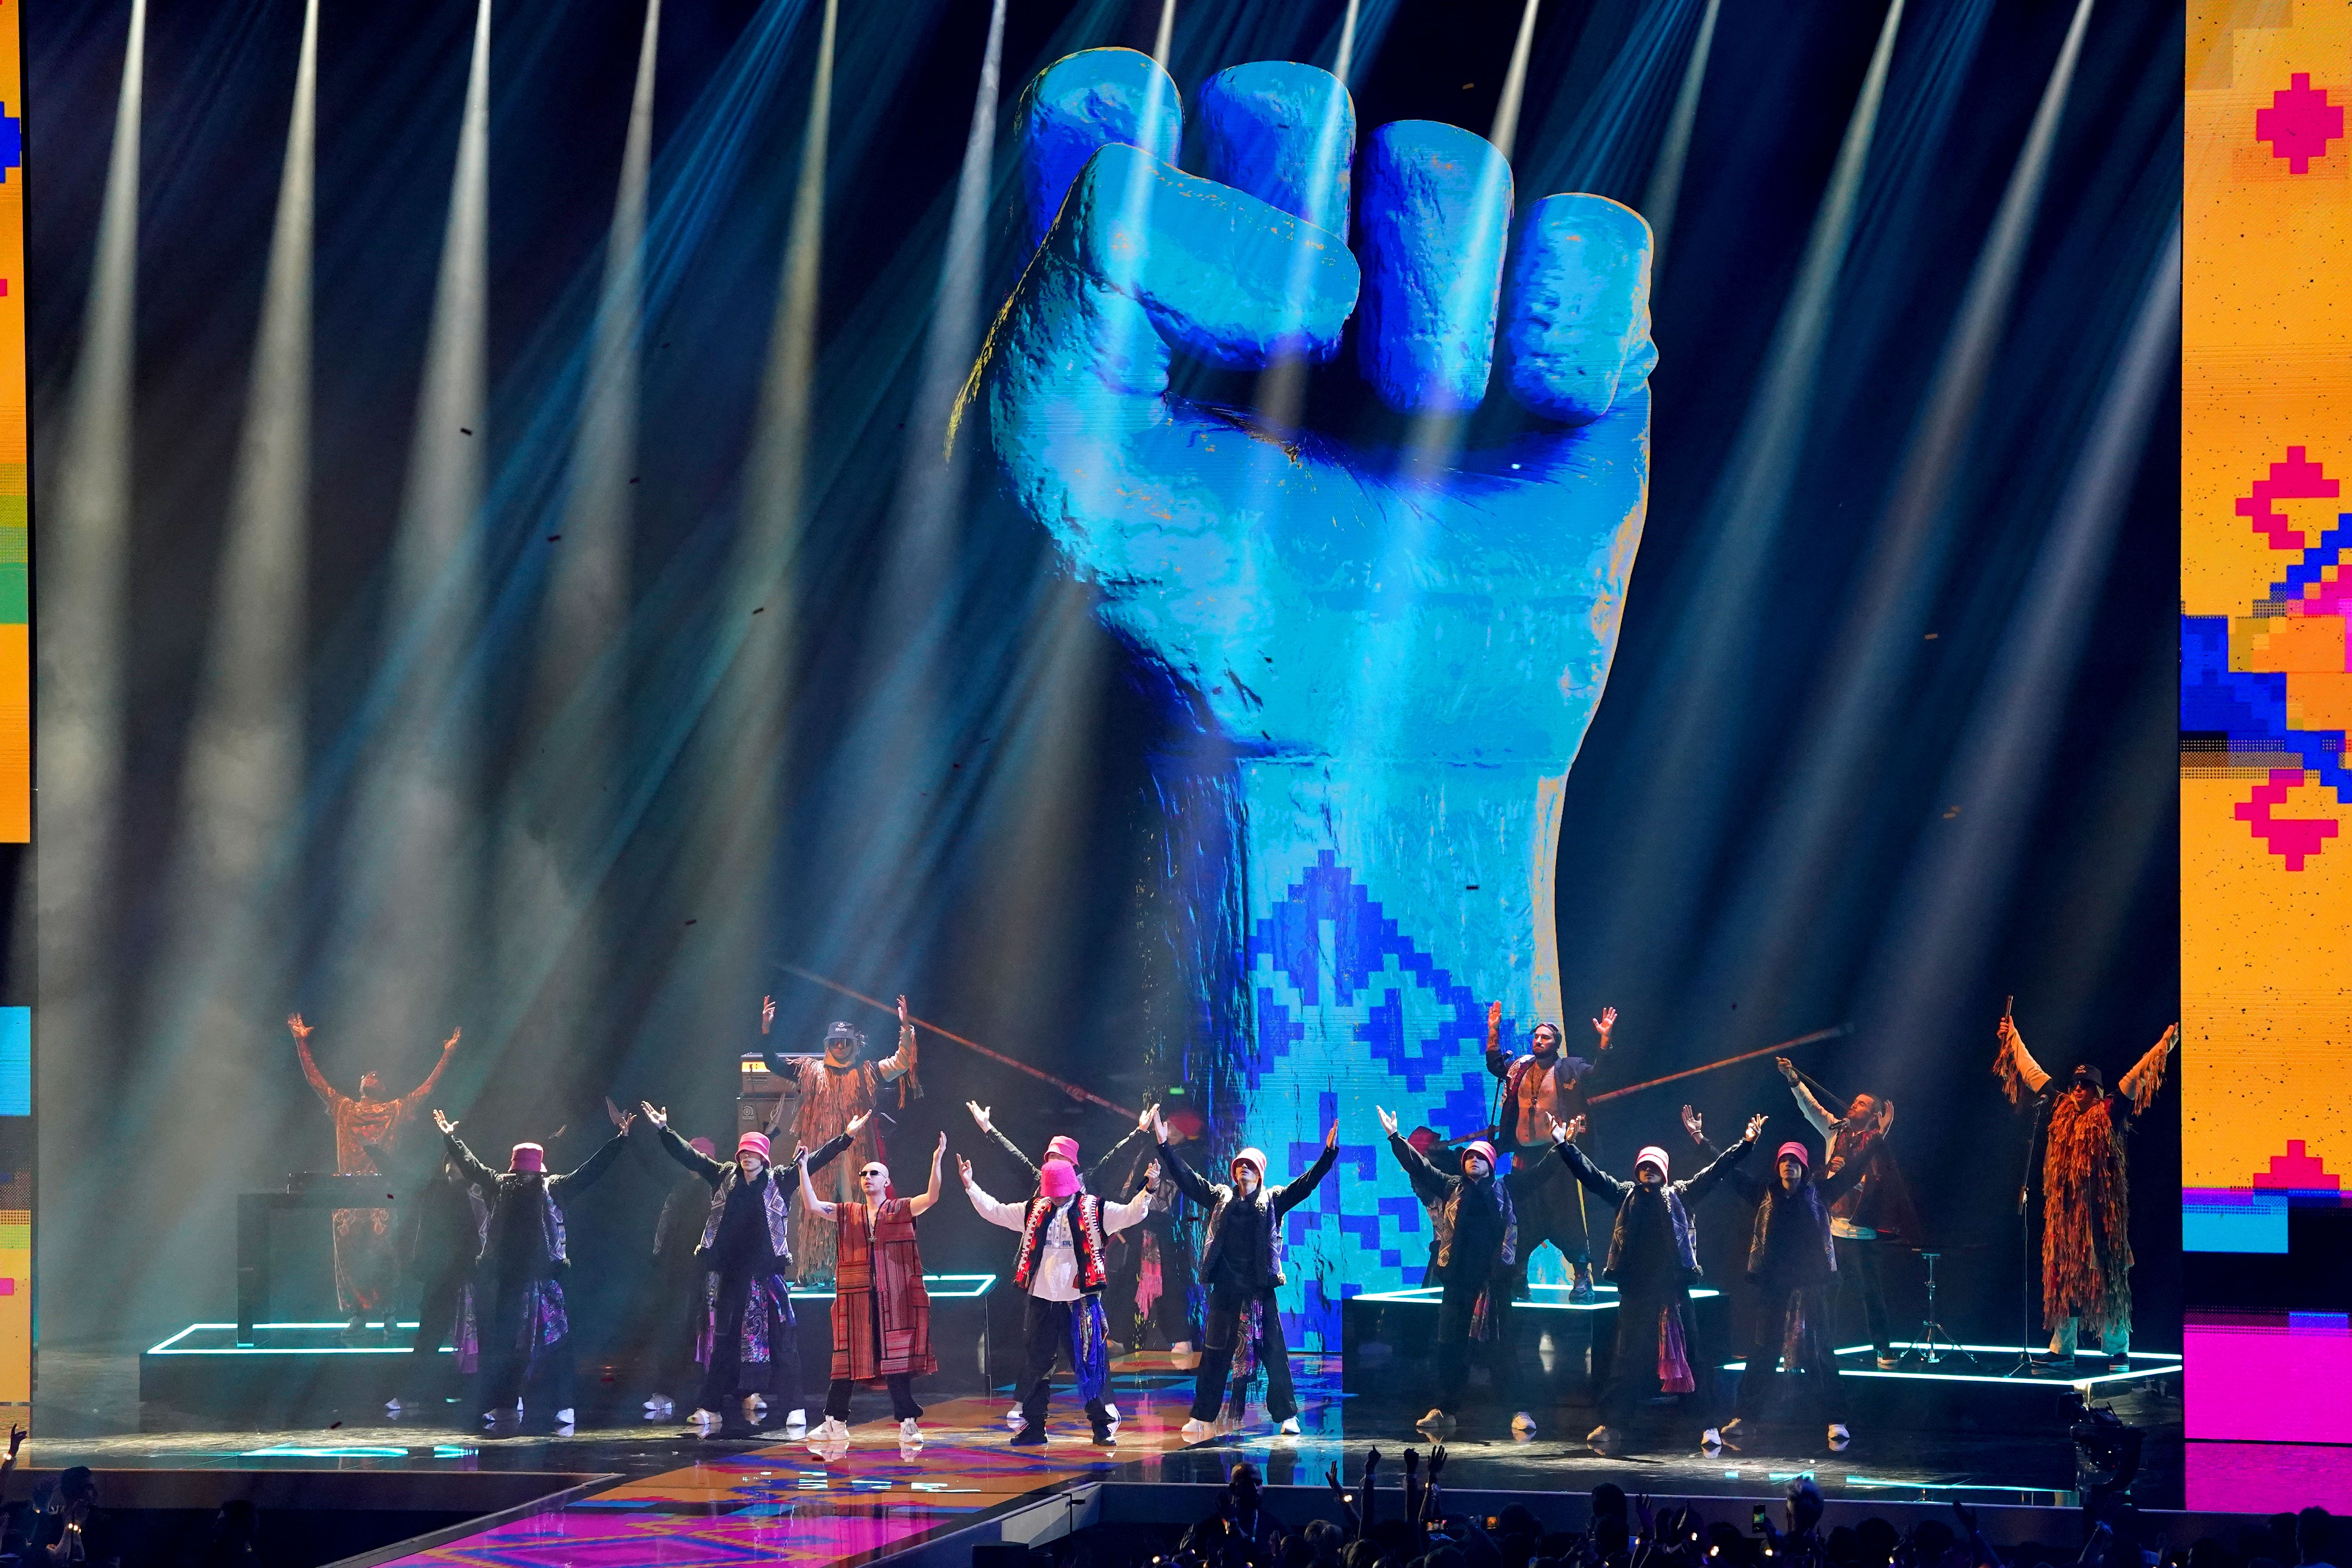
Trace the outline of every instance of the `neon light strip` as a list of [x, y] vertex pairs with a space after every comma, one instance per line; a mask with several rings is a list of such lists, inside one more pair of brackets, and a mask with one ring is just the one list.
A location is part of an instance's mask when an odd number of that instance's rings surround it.
[[[1441, 1287], [1423, 1287], [1392, 1291], [1361, 1293], [1350, 1300], [1437, 1306], [1443, 1290]], [[1619, 1303], [1612, 1299], [1585, 1303], [1532, 1300], [1512, 1302], [1514, 1310], [1562, 1310], [1590, 1312], [1614, 1310]], [[1701, 1287], [1691, 1289], [1688, 1298], [1695, 1300], [1719, 1297], [1720, 1292], [1711, 1288]], [[1543, 1285], [1530, 1288], [1536, 1290], [1567, 1292], [1572, 1287]], [[1613, 1295], [1616, 1288], [1605, 1285], [1595, 1289]]]

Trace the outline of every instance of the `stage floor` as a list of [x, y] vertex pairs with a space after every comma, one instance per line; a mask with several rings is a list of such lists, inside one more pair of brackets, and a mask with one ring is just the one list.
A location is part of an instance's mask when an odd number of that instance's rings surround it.
[[[863, 1557], [1092, 1478], [1216, 1483], [1236, 1458], [1255, 1461], [1271, 1485], [1317, 1486], [1335, 1462], [1351, 1478], [1368, 1444], [1393, 1452], [1429, 1442], [1412, 1425], [1420, 1402], [1340, 1390], [1339, 1356], [1295, 1357], [1306, 1431], [1280, 1437], [1255, 1404], [1245, 1423], [1212, 1439], [1186, 1446], [1177, 1430], [1188, 1413], [1192, 1380], [1160, 1355], [1128, 1356], [1117, 1365], [1114, 1395], [1123, 1417], [1116, 1447], [1094, 1448], [1081, 1411], [1064, 1394], [1043, 1451], [1008, 1447], [1007, 1394], [942, 1401], [927, 1411], [923, 1447], [901, 1452], [880, 1391], [860, 1391], [854, 1437], [845, 1449], [816, 1454], [805, 1441], [716, 1442], [593, 1403], [600, 1393], [615, 1406], [629, 1395], [619, 1388], [593, 1390], [573, 1435], [484, 1437], [453, 1421], [386, 1421], [380, 1410], [290, 1431], [137, 1430], [136, 1369], [131, 1359], [44, 1352], [41, 1417], [29, 1458], [41, 1468], [461, 1468], [602, 1473], [614, 1481], [572, 1502], [415, 1552], [404, 1562], [592, 1563], [688, 1560], [713, 1565], [778, 1558], [814, 1564]], [[1535, 1405], [1545, 1429], [1525, 1439], [1509, 1433], [1509, 1406], [1477, 1403], [1448, 1436], [1448, 1483], [1458, 1490], [1570, 1492], [1607, 1480], [1649, 1494], [1761, 1497], [1809, 1474], [1828, 1496], [2065, 1506], [2073, 1501], [2074, 1452], [2062, 1425], [2036, 1433], [1875, 1428], [1857, 1419], [1852, 1446], [1832, 1454], [1819, 1426], [1770, 1425], [1717, 1455], [1700, 1451], [1687, 1418], [1655, 1410], [1631, 1451], [1603, 1457], [1580, 1441], [1591, 1411], [1546, 1400]], [[2137, 1494], [2147, 1507], [2180, 1507], [2182, 1458], [2177, 1398], [2145, 1385], [2119, 1390], [2126, 1419], [2151, 1431]], [[2040, 1384], [2054, 1398], [2063, 1382]]]

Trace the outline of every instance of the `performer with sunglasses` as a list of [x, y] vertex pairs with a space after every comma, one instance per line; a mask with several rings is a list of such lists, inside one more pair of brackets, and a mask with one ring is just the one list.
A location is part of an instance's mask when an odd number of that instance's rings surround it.
[[799, 1162], [803, 1204], [811, 1215], [837, 1222], [836, 1297], [832, 1315], [833, 1344], [830, 1383], [823, 1424], [811, 1434], [812, 1441], [845, 1440], [854, 1384], [879, 1379], [887, 1384], [902, 1442], [919, 1445], [921, 1406], [912, 1398], [911, 1377], [937, 1372], [929, 1329], [929, 1302], [913, 1221], [938, 1202], [947, 1137], [942, 1131], [935, 1148], [927, 1191], [910, 1199], [897, 1196], [887, 1166], [869, 1160], [856, 1173], [863, 1200], [835, 1204], [820, 1198], [809, 1182], [806, 1162]]

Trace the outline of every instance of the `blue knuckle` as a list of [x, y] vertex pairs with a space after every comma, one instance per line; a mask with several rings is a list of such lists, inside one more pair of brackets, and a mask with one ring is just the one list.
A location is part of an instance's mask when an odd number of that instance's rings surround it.
[[1599, 419], [1627, 389], [1643, 381], [1657, 357], [1649, 337], [1648, 295], [1652, 241], [1648, 225], [1638, 214], [1607, 198], [1588, 195], [1557, 195], [1536, 204], [1518, 228], [1510, 267], [1510, 313], [1504, 330], [1511, 392], [1528, 409], [1570, 425]]
[[1170, 163], [1177, 157], [1181, 128], [1181, 100], [1171, 79], [1150, 57], [1127, 48], [1094, 48], [1070, 55], [1039, 73], [1024, 92], [1014, 119], [1019, 141], [1022, 201], [1029, 245], [1034, 248], [1051, 226], [1075, 178], [1101, 147], [1118, 142], [1138, 146]]
[[1491, 143], [1465, 130], [1432, 121], [1399, 121], [1381, 128], [1369, 139], [1360, 218], [1366, 274], [1359, 342], [1362, 373], [1384, 401], [1402, 411], [1467, 409], [1483, 400], [1488, 377], [1512, 194], [1509, 164]]
[[1201, 89], [1199, 109], [1210, 178], [1247, 193], [1332, 234], [1345, 236], [1356, 125], [1352, 103], [1343, 84], [1328, 72], [1299, 63], [1270, 61], [1236, 66], [1212, 77]]

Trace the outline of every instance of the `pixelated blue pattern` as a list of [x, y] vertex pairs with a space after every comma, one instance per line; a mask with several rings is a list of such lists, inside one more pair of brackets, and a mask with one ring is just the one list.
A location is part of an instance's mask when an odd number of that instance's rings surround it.
[[[2283, 673], [2231, 671], [2228, 667], [2228, 621], [2225, 616], [2182, 616], [2179, 728], [2184, 731], [2225, 732], [2231, 752], [2275, 752], [2294, 754], [2342, 800], [2352, 799], [2352, 773], [2343, 763], [2346, 731], [2294, 730], [2286, 721], [2287, 677]], [[2342, 530], [2331, 530], [2327, 537], [2335, 538]]]
[[31, 1008], [24, 1006], [0, 1007], [0, 1116], [30, 1116], [32, 1112], [31, 1066]]

